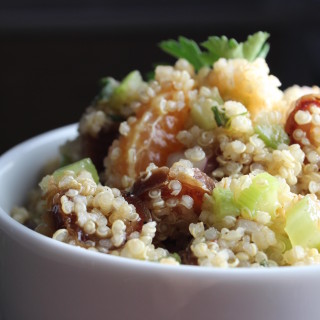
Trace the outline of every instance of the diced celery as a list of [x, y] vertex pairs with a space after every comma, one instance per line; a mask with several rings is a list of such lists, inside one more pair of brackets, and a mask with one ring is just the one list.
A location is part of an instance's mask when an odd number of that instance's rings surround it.
[[60, 161], [60, 165], [58, 166], [62, 166], [62, 167], [67, 165], [71, 163], [72, 163], [71, 156], [70, 158], [69, 154], [61, 153]]
[[261, 140], [263, 140], [266, 146], [275, 149], [277, 149], [279, 145], [283, 143], [285, 144], [289, 144], [290, 140], [288, 136], [281, 125], [275, 124], [276, 125], [264, 124], [257, 124], [254, 129], [255, 131], [258, 135]]
[[285, 229], [293, 246], [299, 245], [303, 247], [314, 248], [320, 249], [320, 208], [319, 204], [314, 201], [310, 196], [306, 196], [300, 200], [289, 208], [286, 213], [286, 224]]
[[100, 102], [104, 102], [109, 100], [112, 95], [114, 91], [119, 85], [118, 81], [111, 77], [107, 77], [102, 79], [101, 80], [101, 84], [102, 86], [98, 99]]
[[[277, 234], [276, 232], [276, 236], [278, 244], [281, 244], [283, 248], [282, 247], [282, 252], [284, 252], [291, 249], [292, 247], [291, 241], [286, 233], [282, 234]], [[275, 231], [274, 229], [273, 231]]]
[[215, 121], [214, 114], [212, 111], [212, 107], [210, 106], [202, 106], [198, 104], [193, 104], [191, 108], [191, 115], [193, 122], [201, 128], [205, 130], [209, 130], [213, 129], [217, 126]]
[[214, 88], [212, 92], [212, 96], [210, 97], [213, 101], [213, 105], [206, 104], [202, 104], [202, 105], [195, 103], [192, 104], [191, 109], [191, 115], [193, 122], [201, 128], [206, 130], [210, 130], [216, 128], [217, 124], [215, 120], [215, 115], [212, 109], [214, 107], [218, 107], [218, 106], [223, 104], [223, 101], [221, 97], [217, 88]]
[[214, 202], [213, 203], [213, 210], [214, 214], [218, 219], [218, 220], [222, 219], [226, 216], [232, 216], [236, 217], [240, 214], [240, 210], [234, 199], [234, 195], [232, 191], [228, 189], [226, 189], [219, 187], [214, 188], [214, 189], [212, 194]]
[[110, 98], [110, 106], [115, 109], [117, 109], [121, 107], [121, 106], [130, 102], [134, 99], [138, 97], [139, 93], [139, 89], [143, 83], [143, 80], [141, 75], [140, 72], [135, 70], [135, 71], [130, 72], [122, 81], [119, 86], [118, 86], [114, 89], [113, 93]]
[[241, 208], [241, 214], [247, 218], [254, 217], [257, 211], [261, 211], [268, 212], [272, 218], [275, 214], [275, 212], [280, 206], [278, 198], [279, 187], [279, 183], [277, 179], [268, 173], [264, 172], [259, 174], [252, 179], [251, 185], [240, 192], [238, 198], [237, 196], [236, 202]]
[[216, 101], [218, 105], [222, 105], [224, 102], [221, 96], [217, 87], [214, 87], [212, 91], [212, 95], [211, 98], [215, 101]]
[[99, 181], [99, 177], [96, 169], [90, 158], [85, 158], [81, 160], [60, 168], [55, 171], [54, 170], [53, 176], [55, 179], [59, 179], [64, 173], [66, 171], [72, 171], [76, 174], [80, 173], [83, 169], [91, 173], [92, 177], [97, 184]]
[[81, 159], [82, 158], [81, 153], [81, 149], [82, 149], [80, 136], [79, 136], [73, 140], [69, 140], [64, 143], [64, 144], [60, 146], [59, 150], [60, 154], [60, 167], [68, 165]]

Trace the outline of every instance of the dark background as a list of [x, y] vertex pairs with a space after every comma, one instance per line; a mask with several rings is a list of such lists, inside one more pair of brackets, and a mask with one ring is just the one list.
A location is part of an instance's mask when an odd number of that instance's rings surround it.
[[77, 121], [84, 110], [98, 91], [98, 80], [104, 76], [111, 76], [120, 79], [131, 70], [138, 69], [143, 73], [150, 71], [154, 62], [171, 61], [156, 45], [159, 41], [183, 35], [202, 42], [210, 35], [226, 35], [242, 41], [251, 33], [261, 30], [271, 33], [270, 43], [272, 48], [267, 59], [272, 73], [280, 78], [284, 88], [294, 84], [306, 85], [320, 84], [320, 0], [298, 1], [234, 1], [228, 0], [218, 1], [146, 1], [113, 0], [109, 1], [95, 0], [1, 0], [0, 8], [0, 154], [14, 145], [39, 133]]

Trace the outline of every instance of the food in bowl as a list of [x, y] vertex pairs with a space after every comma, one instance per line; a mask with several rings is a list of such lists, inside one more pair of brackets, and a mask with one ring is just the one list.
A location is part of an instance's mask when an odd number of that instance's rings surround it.
[[120, 83], [111, 77], [103, 79], [101, 91], [80, 119], [78, 137], [62, 146], [60, 167], [44, 177], [25, 208], [17, 207], [12, 210], [13, 217], [33, 229], [56, 240], [95, 251], [124, 257], [170, 264], [182, 264], [212, 267], [263, 267], [320, 264], [320, 232], [320, 176], [319, 172], [320, 154], [320, 89], [316, 87], [300, 87], [296, 85], [282, 92], [279, 79], [270, 74], [265, 58], [269, 48], [266, 42], [269, 36], [266, 32], [257, 32], [242, 43], [223, 37], [211, 37], [199, 47], [194, 41], [181, 37], [176, 41], [163, 41], [160, 47], [178, 59], [174, 65], [161, 65], [156, 67], [152, 79], [145, 81], [138, 71], [130, 72]]

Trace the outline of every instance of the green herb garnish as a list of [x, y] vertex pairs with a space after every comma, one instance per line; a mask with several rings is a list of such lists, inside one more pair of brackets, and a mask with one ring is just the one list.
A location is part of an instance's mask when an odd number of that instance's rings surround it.
[[107, 116], [114, 122], [122, 122], [126, 120], [126, 118], [124, 116], [115, 114], [108, 114]]
[[175, 259], [180, 265], [182, 262], [180, 255], [178, 253], [174, 252], [174, 253], [169, 254], [169, 257], [171, 257]]
[[209, 37], [208, 40], [200, 44], [205, 50], [202, 50], [197, 43], [193, 40], [180, 36], [177, 41], [173, 40], [162, 41], [159, 45], [162, 50], [176, 58], [183, 58], [190, 62], [194, 67], [196, 71], [197, 71], [203, 67], [211, 67], [214, 62], [221, 58], [233, 59], [236, 58], [243, 58], [252, 61], [259, 57], [265, 58], [269, 50], [269, 44], [265, 42], [269, 38], [269, 34], [265, 32], [260, 31], [252, 35], [249, 35], [245, 42], [237, 42], [234, 38], [229, 39], [225, 36], [218, 37], [214, 36]]
[[266, 146], [275, 149], [277, 149], [280, 144], [286, 144], [288, 145], [290, 141], [289, 137], [281, 125], [276, 124], [272, 125], [266, 124], [259, 124], [254, 127], [255, 133], [257, 133], [260, 139], [263, 140]]
[[202, 43], [202, 46], [208, 50], [208, 53], [204, 53], [212, 63], [222, 57], [227, 59], [242, 58], [252, 61], [259, 57], [265, 58], [269, 50], [269, 44], [265, 42], [269, 38], [269, 34], [265, 32], [259, 32], [248, 36], [247, 41], [239, 43], [233, 38], [229, 40], [226, 36], [219, 37], [215, 36], [209, 37], [207, 41]]
[[207, 63], [203, 57], [203, 53], [196, 42], [185, 37], [181, 36], [177, 40], [172, 40], [162, 41], [159, 45], [162, 50], [176, 58], [183, 58], [189, 61], [193, 65], [196, 70], [198, 70], [207, 65]]
[[268, 261], [264, 259], [264, 261], [263, 259], [260, 263], [261, 266], [265, 267], [269, 267]]
[[218, 108], [217, 106], [213, 106], [212, 109], [216, 123], [218, 127], [227, 125], [228, 119], [223, 111]]

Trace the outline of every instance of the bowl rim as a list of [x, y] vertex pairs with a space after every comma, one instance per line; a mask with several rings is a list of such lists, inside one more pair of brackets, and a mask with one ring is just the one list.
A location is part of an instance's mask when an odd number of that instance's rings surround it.
[[[95, 264], [101, 267], [113, 266], [122, 269], [140, 272], [163, 273], [169, 272], [176, 275], [187, 275], [197, 277], [217, 276], [226, 279], [234, 280], [249, 276], [257, 279], [262, 277], [283, 279], [299, 273], [299, 275], [308, 274], [309, 276], [316, 273], [318, 277], [320, 272], [320, 267], [315, 265], [307, 266], [289, 266], [265, 268], [230, 268], [208, 267], [185, 265], [174, 266], [153, 262], [115, 256], [92, 251], [57, 241], [36, 232], [19, 223], [11, 217], [9, 213], [4, 210], [0, 203], [0, 231], [13, 239], [12, 234], [16, 235], [15, 239], [22, 242], [26, 245], [32, 245], [34, 250], [44, 250], [42, 254], [54, 254], [55, 257], [61, 259], [69, 259], [70, 264], [76, 262], [83, 264]], [[29, 152], [33, 149], [52, 143], [65, 137], [65, 140], [75, 137], [77, 134], [77, 123], [74, 123], [51, 130], [38, 135], [18, 144], [4, 153], [0, 157], [0, 176], [6, 170], [10, 169], [11, 161], [20, 154], [24, 152]]]

